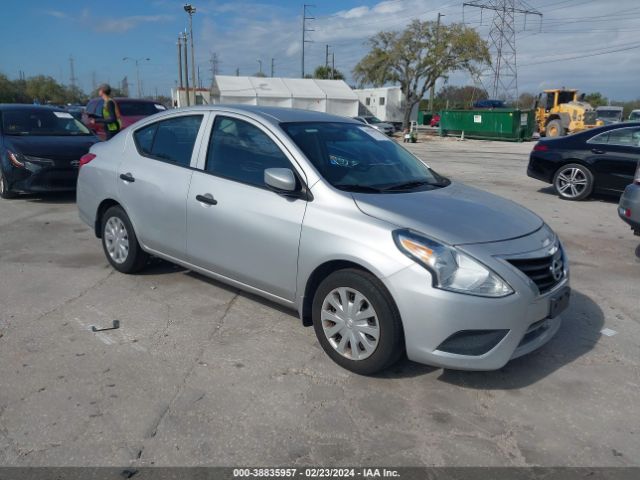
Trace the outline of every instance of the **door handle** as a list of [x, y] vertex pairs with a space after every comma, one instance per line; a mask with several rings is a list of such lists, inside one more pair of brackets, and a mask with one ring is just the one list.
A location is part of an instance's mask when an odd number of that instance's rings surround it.
[[211, 194], [207, 194], [203, 195], [196, 195], [196, 197], [195, 197], [197, 201], [208, 205], [217, 205], [217, 200], [215, 200]]
[[136, 180], [135, 179], [131, 174], [132, 173], [127, 172], [126, 174], [120, 174], [120, 179], [121, 179], [127, 182], [132, 183]]
[[602, 154], [606, 153], [605, 151], [595, 148], [591, 149], [592, 152], [596, 154]]

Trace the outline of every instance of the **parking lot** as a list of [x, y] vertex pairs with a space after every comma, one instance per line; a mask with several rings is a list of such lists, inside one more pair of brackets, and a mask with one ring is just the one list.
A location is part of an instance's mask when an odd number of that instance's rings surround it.
[[[558, 335], [545, 347], [494, 372], [445, 371], [404, 361], [379, 377], [360, 377], [340, 368], [327, 357], [317, 343], [313, 329], [302, 327], [295, 313], [159, 260], [140, 274], [126, 277], [107, 265], [99, 240], [78, 218], [74, 196], [62, 195], [0, 200], [0, 465], [60, 466], [119, 465], [418, 465], [617, 466], [640, 465], [640, 281], [640, 241], [616, 215], [616, 199], [598, 197], [578, 203], [559, 200], [547, 185], [525, 176], [530, 144], [487, 142], [433, 137], [407, 146], [441, 174], [517, 201], [543, 217], [561, 237], [570, 255], [573, 299]], [[94, 334], [90, 326], [109, 327], [115, 318], [122, 323], [119, 329]]]

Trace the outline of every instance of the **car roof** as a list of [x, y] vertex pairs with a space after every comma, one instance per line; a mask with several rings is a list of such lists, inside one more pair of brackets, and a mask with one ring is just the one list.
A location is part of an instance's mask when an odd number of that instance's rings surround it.
[[172, 113], [189, 111], [198, 112], [205, 111], [224, 112], [240, 114], [257, 117], [268, 123], [274, 124], [304, 122], [336, 122], [361, 124], [355, 120], [349, 117], [335, 115], [322, 112], [281, 107], [275, 107], [244, 105], [231, 105], [218, 104], [214, 105], [207, 105], [187, 107], [164, 111], [161, 115], [169, 115]]
[[46, 105], [24, 104], [0, 104], [0, 110], [33, 110], [64, 111], [64, 109], [60, 107], [56, 106]]

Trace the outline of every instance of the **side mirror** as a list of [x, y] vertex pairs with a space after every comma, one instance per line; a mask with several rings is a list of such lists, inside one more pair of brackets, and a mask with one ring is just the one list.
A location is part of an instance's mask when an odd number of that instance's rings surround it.
[[269, 168], [264, 170], [264, 181], [267, 186], [278, 192], [294, 192], [296, 189], [296, 178], [292, 170], [287, 168]]

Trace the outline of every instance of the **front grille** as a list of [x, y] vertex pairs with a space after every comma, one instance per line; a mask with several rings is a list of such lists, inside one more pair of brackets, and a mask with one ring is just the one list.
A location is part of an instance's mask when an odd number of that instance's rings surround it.
[[514, 259], [508, 259], [510, 263], [521, 271], [536, 284], [540, 293], [545, 293], [549, 291], [559, 283], [561, 282], [564, 277], [565, 266], [563, 262], [562, 251], [560, 249], [553, 255], [536, 258]]

